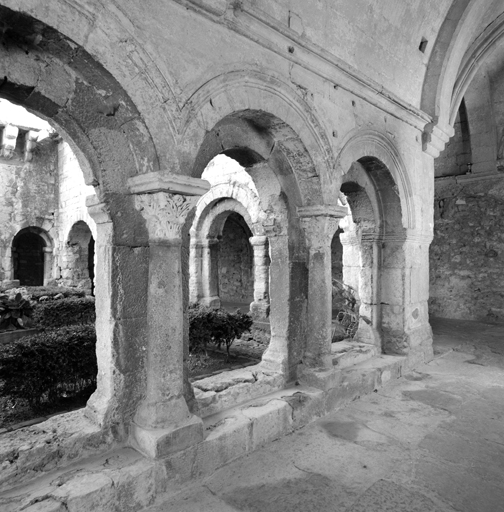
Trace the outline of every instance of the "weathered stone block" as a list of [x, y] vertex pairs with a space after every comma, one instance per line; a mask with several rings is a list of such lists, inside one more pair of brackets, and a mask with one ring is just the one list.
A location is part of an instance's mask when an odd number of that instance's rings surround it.
[[254, 450], [268, 442], [278, 438], [293, 430], [293, 425], [291, 407], [284, 401], [278, 399], [270, 400], [265, 399], [264, 403], [242, 408], [241, 411], [244, 416], [250, 419], [252, 423], [251, 444], [251, 448]]

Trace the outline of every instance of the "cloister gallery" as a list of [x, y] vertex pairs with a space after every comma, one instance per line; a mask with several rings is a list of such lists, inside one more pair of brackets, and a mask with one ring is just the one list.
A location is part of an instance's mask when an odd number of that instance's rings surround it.
[[[49, 284], [80, 287], [96, 295], [98, 384], [86, 407], [30, 427], [0, 434], [2, 506], [7, 510], [48, 510], [56, 494], [65, 494], [66, 510], [142, 510], [169, 486], [201, 476], [377, 388], [434, 357], [429, 315], [499, 322], [504, 316], [502, 272], [504, 201], [504, 5], [501, 0], [296, 1], [232, 0], [99, 1], [93, 0], [1, 0], [0, 97], [36, 115], [23, 122], [20, 110], [2, 124], [0, 227], [0, 278], [4, 284]], [[242, 307], [268, 332], [269, 344], [258, 364], [206, 377], [196, 385], [188, 379], [188, 304], [194, 301], [214, 308], [229, 303]], [[105, 457], [118, 450], [127, 450], [107, 465], [98, 463], [28, 503], [9, 497], [10, 489], [91, 457]], [[357, 323], [344, 341], [334, 342], [337, 308], [333, 302], [335, 280], [354, 292]], [[97, 504], [106, 485], [107, 507]], [[76, 481], [83, 490], [72, 506]]]

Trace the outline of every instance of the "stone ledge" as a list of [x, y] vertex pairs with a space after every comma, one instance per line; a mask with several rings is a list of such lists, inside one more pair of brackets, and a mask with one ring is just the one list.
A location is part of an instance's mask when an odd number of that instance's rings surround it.
[[284, 384], [283, 377], [279, 374], [264, 372], [258, 364], [247, 368], [228, 371], [193, 382], [193, 386], [198, 407], [198, 414], [203, 418], [260, 396], [266, 395], [282, 388]]
[[86, 458], [94, 454], [110, 449], [114, 443], [110, 432], [103, 431], [88, 421], [84, 415], [84, 408], [68, 413], [54, 416], [44, 422], [0, 434], [0, 491], [25, 483], [56, 467], [70, 464], [72, 460]]
[[[31, 512], [89, 511], [112, 512], [119, 510], [139, 511], [151, 505], [158, 499], [166, 499], [194, 479], [208, 476], [220, 467], [327, 414], [366, 393], [370, 393], [392, 379], [400, 377], [408, 359], [401, 356], [379, 356], [345, 369], [331, 369], [312, 373], [317, 386], [295, 385], [243, 403], [203, 418], [204, 440], [157, 462], [146, 458], [131, 448], [119, 448], [94, 458], [71, 463], [69, 456], [57, 460], [58, 465], [69, 464], [63, 468], [57, 467], [47, 473], [31, 467], [31, 477], [38, 474], [39, 478], [28, 483], [16, 480], [21, 486], [0, 494], [0, 509], [4, 512], [13, 512], [22, 509]], [[70, 413], [69, 421], [79, 422], [77, 413]], [[75, 455], [78, 459], [85, 451], [74, 450]], [[78, 439], [90, 438], [91, 432]], [[36, 458], [40, 465], [43, 453]], [[48, 422], [30, 428], [39, 428]], [[59, 448], [66, 449], [62, 443]], [[305, 371], [305, 377], [311, 372]]]
[[0, 509], [4, 512], [15, 512], [22, 510], [33, 512], [78, 512], [97, 511], [104, 512], [122, 510], [140, 510], [152, 504], [158, 492], [166, 491], [166, 474], [162, 465], [144, 458], [131, 448], [122, 448], [104, 454], [99, 457], [87, 459], [45, 475], [28, 485], [8, 491], [0, 495]]
[[343, 341], [332, 343], [331, 350], [333, 365], [340, 369], [347, 368], [372, 358], [378, 355], [378, 350], [376, 346], [369, 344], [350, 341]]

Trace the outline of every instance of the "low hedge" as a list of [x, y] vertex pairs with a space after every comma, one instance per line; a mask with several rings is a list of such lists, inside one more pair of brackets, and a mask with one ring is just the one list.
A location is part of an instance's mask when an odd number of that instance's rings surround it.
[[81, 298], [70, 298], [44, 302], [36, 304], [33, 314], [33, 320], [38, 326], [49, 328], [61, 327], [67, 325], [94, 323], [96, 318], [95, 307], [95, 299], [92, 297], [83, 297]]
[[238, 309], [235, 313], [231, 313], [224, 309], [214, 309], [198, 304], [191, 304], [188, 311], [189, 319], [189, 351], [194, 352], [201, 350], [206, 350], [208, 344], [211, 343], [219, 347], [224, 344], [226, 348], [228, 360], [229, 358], [229, 350], [234, 340], [241, 337], [244, 332], [249, 331], [253, 323], [253, 321], [250, 315], [242, 313]]
[[94, 325], [76, 325], [41, 332], [0, 346], [0, 395], [27, 400], [35, 409], [43, 403], [54, 403], [64, 397], [75, 395], [86, 389], [96, 386], [97, 364], [95, 351], [96, 337]]

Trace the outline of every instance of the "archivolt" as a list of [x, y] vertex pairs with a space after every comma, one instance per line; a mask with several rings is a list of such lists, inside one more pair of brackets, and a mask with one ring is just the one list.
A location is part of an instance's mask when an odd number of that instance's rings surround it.
[[195, 168], [195, 157], [199, 152], [207, 133], [226, 117], [240, 117], [245, 120], [250, 112], [250, 121], [260, 130], [264, 130], [271, 134], [275, 145], [279, 145], [294, 172], [304, 203], [324, 203], [323, 195], [330, 200], [335, 160], [329, 140], [308, 104], [287, 85], [275, 77], [253, 70], [231, 72], [215, 77], [199, 89], [184, 106], [181, 131], [180, 158], [182, 172], [186, 174], [198, 174], [203, 169]]
[[[265, 220], [265, 215], [260, 206], [259, 198], [248, 188], [235, 183], [227, 183], [215, 186], [206, 194], [198, 202], [191, 232], [198, 236], [205, 233], [210, 227], [209, 220], [216, 205], [220, 206], [225, 203], [227, 209], [229, 205], [229, 211], [234, 211], [244, 217], [250, 229], [254, 235], [264, 235], [263, 221]], [[221, 206], [218, 211], [224, 211]]]
[[378, 160], [386, 167], [398, 189], [400, 202], [402, 213], [402, 221], [403, 227], [411, 229], [415, 227], [414, 205], [412, 203], [412, 199], [413, 195], [411, 185], [406, 170], [405, 166], [397, 150], [390, 140], [381, 133], [371, 130], [368, 130], [349, 134], [343, 145], [338, 157], [337, 164], [337, 168], [343, 175], [351, 169], [354, 162], [358, 162], [366, 168], [369, 158], [374, 158]]

